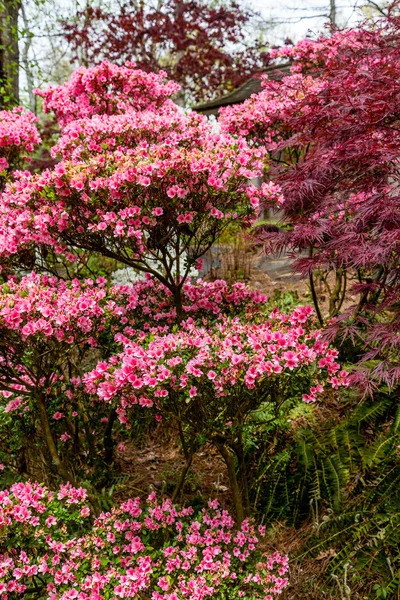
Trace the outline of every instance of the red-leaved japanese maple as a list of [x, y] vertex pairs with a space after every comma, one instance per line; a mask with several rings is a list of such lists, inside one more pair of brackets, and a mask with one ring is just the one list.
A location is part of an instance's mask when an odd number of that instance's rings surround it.
[[[400, 205], [399, 182], [400, 132], [400, 19], [391, 16], [371, 28], [363, 26], [356, 29], [301, 42], [297, 46], [281, 49], [276, 56], [292, 59], [292, 74], [277, 82], [264, 79], [262, 92], [240, 106], [225, 109], [221, 119], [223, 130], [242, 134], [267, 147], [275, 162], [270, 169], [271, 178], [281, 186], [282, 196], [276, 208], [282, 211], [287, 231], [264, 234], [268, 250], [287, 248], [297, 252], [296, 268], [309, 277], [319, 317], [323, 319], [313, 287], [313, 275], [318, 269], [336, 274], [336, 283], [331, 295], [330, 316], [337, 317], [330, 331], [361, 342], [364, 356], [378, 382], [384, 380], [391, 386], [400, 380], [399, 351], [400, 314], [398, 309], [400, 293], [399, 261], [400, 249]], [[346, 281], [351, 278], [353, 294], [358, 294], [358, 302], [343, 314], [339, 314], [346, 291]]]

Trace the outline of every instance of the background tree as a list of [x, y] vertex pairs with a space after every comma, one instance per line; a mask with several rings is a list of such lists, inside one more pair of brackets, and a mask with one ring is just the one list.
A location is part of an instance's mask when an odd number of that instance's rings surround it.
[[12, 105], [18, 104], [19, 98], [19, 59], [18, 36], [18, 21], [20, 6], [20, 0], [2, 0], [0, 3], [0, 107], [6, 107]]

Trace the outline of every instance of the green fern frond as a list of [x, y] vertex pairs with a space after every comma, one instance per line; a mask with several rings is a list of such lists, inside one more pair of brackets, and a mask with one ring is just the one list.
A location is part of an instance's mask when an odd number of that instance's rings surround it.
[[369, 446], [363, 450], [364, 466], [369, 467], [379, 464], [383, 460], [384, 460], [391, 448], [393, 448], [396, 441], [398, 439], [396, 435], [388, 436], [382, 435], [375, 441]]
[[349, 424], [352, 425], [356, 424], [358, 426], [364, 423], [369, 423], [373, 422], [378, 418], [383, 416], [387, 410], [391, 406], [391, 402], [390, 398], [385, 398], [379, 401], [375, 401], [367, 405], [363, 404], [359, 405], [353, 412], [349, 420]]

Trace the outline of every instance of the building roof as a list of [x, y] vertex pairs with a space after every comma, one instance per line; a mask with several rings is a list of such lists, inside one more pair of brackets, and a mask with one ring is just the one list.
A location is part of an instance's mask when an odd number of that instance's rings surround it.
[[[208, 102], [196, 105], [192, 107], [194, 111], [201, 113], [207, 116], [213, 114], [217, 116], [221, 107], [237, 104], [243, 102], [252, 95], [260, 92], [262, 88], [261, 85], [261, 80], [259, 76], [254, 76], [239, 87], [228, 94]], [[277, 80], [281, 79], [284, 75], [288, 74], [290, 69], [290, 63], [286, 63], [278, 66], [273, 65], [266, 68], [262, 73], [268, 75], [270, 79]]]

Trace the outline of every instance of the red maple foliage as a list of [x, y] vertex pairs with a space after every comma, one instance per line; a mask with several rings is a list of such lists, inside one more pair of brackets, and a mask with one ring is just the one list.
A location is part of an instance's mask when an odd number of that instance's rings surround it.
[[[266, 145], [276, 162], [270, 166], [272, 180], [280, 184], [284, 198], [279, 205], [287, 231], [264, 234], [269, 249], [289, 248], [297, 257], [296, 267], [304, 274], [311, 277], [320, 270], [341, 276], [341, 288], [333, 303], [331, 315], [336, 317], [330, 331], [349, 339], [356, 344], [376, 379], [391, 386], [400, 381], [399, 355], [400, 339], [400, 204], [399, 181], [400, 129], [400, 18], [391, 16], [372, 28], [363, 26], [312, 41], [307, 40], [281, 50], [276, 54], [292, 60], [292, 75], [277, 83], [264, 79], [264, 90], [240, 106], [225, 110], [222, 120], [225, 131], [238, 132]], [[347, 279], [353, 280], [352, 291], [359, 298], [352, 308], [340, 314]]]
[[[254, 28], [261, 22], [258, 14], [234, 1], [209, 6], [200, 0], [167, 0], [160, 5], [156, 2], [139, 2], [125, 0], [116, 13], [105, 8], [89, 7], [79, 12], [74, 21], [64, 22], [65, 37], [71, 46], [76, 58], [81, 62], [91, 65], [107, 60], [120, 64], [133, 60], [139, 68], [149, 72], [158, 72], [161, 68], [168, 73], [169, 77], [180, 84], [184, 93], [190, 100], [201, 101], [231, 90], [240, 85], [253, 74], [263, 70], [268, 63], [269, 57], [261, 40], [254, 39]], [[249, 38], [247, 29], [252, 26], [252, 39]]]

